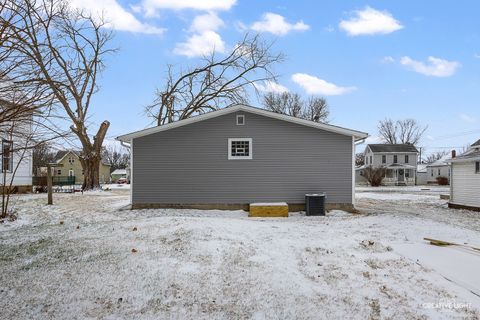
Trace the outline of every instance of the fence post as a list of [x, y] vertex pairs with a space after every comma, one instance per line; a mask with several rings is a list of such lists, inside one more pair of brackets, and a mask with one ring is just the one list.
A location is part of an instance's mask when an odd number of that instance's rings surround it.
[[50, 164], [47, 164], [47, 186], [48, 196], [48, 200], [47, 204], [50, 205], [54, 204], [53, 203], [52, 188], [52, 175], [51, 168], [52, 168]]

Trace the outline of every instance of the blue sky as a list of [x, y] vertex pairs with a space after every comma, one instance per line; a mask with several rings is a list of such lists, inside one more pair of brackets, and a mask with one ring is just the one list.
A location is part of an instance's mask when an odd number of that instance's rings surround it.
[[[267, 39], [275, 41], [274, 50], [285, 53], [287, 60], [275, 68], [279, 75], [278, 86], [265, 86], [278, 90], [289, 90], [307, 97], [309, 93], [324, 96], [329, 101], [332, 124], [368, 132], [372, 137], [369, 141], [376, 141], [378, 120], [385, 118], [414, 118], [429, 128], [421, 144], [427, 153], [454, 147], [461, 147], [480, 138], [480, 18], [480, 1], [462, 1], [461, 6], [455, 1], [338, 1], [152, 0], [71, 0], [74, 5], [104, 11], [116, 33], [113, 44], [119, 46], [120, 52], [108, 58], [107, 67], [100, 80], [101, 91], [94, 97], [91, 121], [97, 124], [107, 118], [111, 123], [109, 138], [152, 125], [142, 110], [153, 100], [155, 88], [162, 87], [167, 63], [181, 66], [196, 65], [199, 55], [212, 47], [226, 51], [247, 31], [260, 33]], [[254, 99], [252, 105], [259, 105]]]

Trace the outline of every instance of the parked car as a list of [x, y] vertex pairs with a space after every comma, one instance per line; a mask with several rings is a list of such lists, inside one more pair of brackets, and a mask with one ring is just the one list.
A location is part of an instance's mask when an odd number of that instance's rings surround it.
[[117, 180], [117, 184], [128, 184], [130, 183], [128, 179], [126, 178], [120, 178]]

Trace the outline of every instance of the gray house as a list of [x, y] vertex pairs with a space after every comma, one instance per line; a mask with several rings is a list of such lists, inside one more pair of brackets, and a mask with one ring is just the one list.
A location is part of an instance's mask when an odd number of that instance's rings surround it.
[[386, 167], [386, 173], [382, 184], [389, 185], [415, 185], [417, 165], [418, 155], [418, 151], [415, 146], [408, 144], [370, 144], [366, 146], [364, 153], [365, 159], [364, 166], [357, 168], [358, 183], [367, 182], [363, 177], [363, 172], [365, 168], [370, 166], [378, 168], [379, 167]]
[[237, 105], [188, 119], [123, 135], [116, 139], [131, 145], [131, 202], [133, 208], [167, 207], [192, 208], [248, 209], [248, 204], [255, 202], [287, 202], [291, 211], [304, 209], [306, 193], [323, 192], [327, 194], [328, 207], [354, 208], [354, 166], [355, 144], [369, 136], [362, 132], [296, 118], [244, 105]]

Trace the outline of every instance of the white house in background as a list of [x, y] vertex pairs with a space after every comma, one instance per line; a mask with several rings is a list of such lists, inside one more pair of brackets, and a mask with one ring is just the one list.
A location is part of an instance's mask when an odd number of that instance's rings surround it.
[[414, 145], [408, 144], [369, 144], [364, 151], [365, 163], [362, 167], [356, 168], [356, 173], [357, 183], [367, 182], [363, 176], [363, 172], [365, 168], [371, 166], [375, 168], [382, 167], [386, 168], [386, 173], [383, 182], [384, 185], [415, 185], [418, 155], [418, 151]]
[[450, 161], [454, 155], [455, 151], [452, 151], [452, 154], [448, 154], [437, 160], [427, 165], [427, 184], [437, 184], [437, 177], [445, 177], [450, 181], [451, 176]]
[[[10, 130], [0, 130], [1, 146], [1, 167], [0, 186], [0, 192], [3, 192], [3, 186], [9, 187], [11, 185], [15, 192], [21, 193], [30, 192], [32, 191], [32, 180], [33, 152], [31, 148], [25, 148], [26, 140], [24, 135], [30, 135], [31, 129], [31, 125], [22, 125], [21, 134], [17, 132], [12, 134]], [[4, 129], [9, 126], [2, 125], [2, 129]]]
[[468, 151], [457, 157], [455, 157], [450, 160], [451, 166], [451, 171], [450, 198], [449, 207], [456, 208], [462, 208], [476, 210], [480, 211], [480, 139], [470, 147]]

